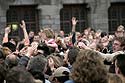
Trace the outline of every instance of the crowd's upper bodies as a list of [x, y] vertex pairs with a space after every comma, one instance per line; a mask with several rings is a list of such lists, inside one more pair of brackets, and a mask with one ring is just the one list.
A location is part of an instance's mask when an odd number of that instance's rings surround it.
[[[125, 79], [125, 56], [124, 52], [125, 48], [125, 39], [124, 28], [122, 25], [118, 26], [118, 27], [114, 35], [108, 35], [107, 33], [100, 30], [95, 31], [95, 30], [89, 27], [84, 30], [80, 33], [81, 32], [76, 32], [76, 26], [78, 22], [74, 16], [72, 19], [72, 29], [71, 34], [66, 37], [65, 36], [64, 31], [62, 30], [58, 33], [53, 31], [51, 28], [45, 28], [41, 30], [36, 36], [32, 30], [28, 33], [26, 29], [26, 25], [24, 21], [23, 20], [21, 25], [20, 23], [20, 28], [22, 28], [24, 35], [24, 39], [20, 40], [20, 41], [14, 38], [9, 38], [9, 33], [11, 32], [10, 27], [6, 27], [4, 36], [0, 51], [0, 79], [1, 83], [5, 82], [8, 83], [51, 83], [49, 82], [56, 83], [118, 83], [117, 80], [120, 83], [124, 83]], [[112, 75], [108, 73], [110, 73], [115, 73]]]

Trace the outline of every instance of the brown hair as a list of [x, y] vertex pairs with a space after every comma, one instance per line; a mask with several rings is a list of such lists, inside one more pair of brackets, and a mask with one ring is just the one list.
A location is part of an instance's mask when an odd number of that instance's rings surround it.
[[106, 70], [102, 60], [102, 57], [97, 53], [91, 50], [81, 50], [78, 55], [76, 59], [76, 62], [74, 62], [73, 67], [72, 77], [75, 82], [76, 83], [107, 83], [108, 81], [107, 74], [107, 70]]
[[111, 74], [111, 73], [107, 76], [109, 76], [109, 78], [108, 82], [111, 83], [123, 83], [121, 78], [117, 75], [115, 74]]
[[44, 32], [46, 36], [48, 38], [54, 38], [54, 33], [52, 29], [48, 28], [47, 28], [43, 30], [43, 34]]
[[58, 54], [54, 53], [52, 54], [47, 57], [48, 59], [51, 58], [53, 59], [54, 63], [54, 67], [57, 68], [63, 65], [63, 61], [62, 58], [58, 57], [60, 56], [55, 56]]

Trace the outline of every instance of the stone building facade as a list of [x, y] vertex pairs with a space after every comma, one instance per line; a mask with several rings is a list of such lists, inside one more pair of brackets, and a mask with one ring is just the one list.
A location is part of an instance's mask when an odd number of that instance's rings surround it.
[[53, 28], [55, 31], [59, 31], [60, 29], [60, 11], [66, 3], [66, 5], [67, 5], [71, 4], [69, 5], [78, 4], [86, 4], [86, 8], [90, 10], [89, 11], [87, 14], [88, 26], [93, 28], [97, 30], [98, 29], [100, 29], [107, 32], [109, 31], [108, 10], [111, 5], [111, 3], [124, 3], [125, 1], [125, 0], [0, 0], [0, 23], [1, 33], [2, 35], [4, 31], [3, 31], [7, 23], [7, 10], [9, 9], [10, 5], [17, 5], [15, 6], [20, 5], [18, 6], [23, 5], [35, 5], [33, 4], [37, 5], [37, 8], [35, 9], [39, 10], [39, 15], [38, 13], [39, 17], [38, 19], [39, 21], [39, 28], [44, 27], [48, 27], [48, 26]]

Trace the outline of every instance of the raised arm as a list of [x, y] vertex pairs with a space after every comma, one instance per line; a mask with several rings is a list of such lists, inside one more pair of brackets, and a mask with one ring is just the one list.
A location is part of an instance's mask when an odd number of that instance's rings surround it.
[[8, 34], [11, 32], [10, 27], [6, 27], [5, 30], [5, 32], [2, 43], [7, 43], [9, 41], [8, 38]]
[[79, 42], [78, 45], [81, 49], [85, 49], [92, 50], [100, 54], [100, 55], [104, 60], [111, 61], [113, 60], [113, 57], [119, 54], [124, 54], [124, 52], [122, 51], [118, 51], [111, 54], [105, 54], [101, 52], [94, 50], [87, 46], [82, 42]]
[[26, 29], [26, 25], [24, 20], [22, 20], [22, 24], [20, 24], [20, 26], [22, 29], [24, 33], [24, 45], [29, 45], [30, 43], [28, 34]]
[[76, 25], [78, 21], [78, 19], [77, 21], [75, 17], [72, 17], [72, 35], [73, 33], [72, 38], [72, 45], [73, 43], [73, 46], [76, 41], [76, 35], [75, 31]]
[[75, 32], [76, 25], [78, 21], [78, 19], [77, 21], [75, 17], [72, 17], [72, 32]]

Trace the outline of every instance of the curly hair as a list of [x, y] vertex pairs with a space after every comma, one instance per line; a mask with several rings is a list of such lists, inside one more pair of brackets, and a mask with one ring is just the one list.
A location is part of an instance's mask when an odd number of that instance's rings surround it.
[[117, 75], [115, 74], [109, 73], [108, 75], [109, 79], [108, 82], [111, 83], [123, 83], [121, 78]]
[[74, 62], [73, 67], [72, 77], [75, 82], [76, 83], [108, 83], [108, 79], [106, 67], [104, 66], [102, 58], [99, 54], [91, 50], [81, 50], [78, 55], [76, 59], [76, 62]]

